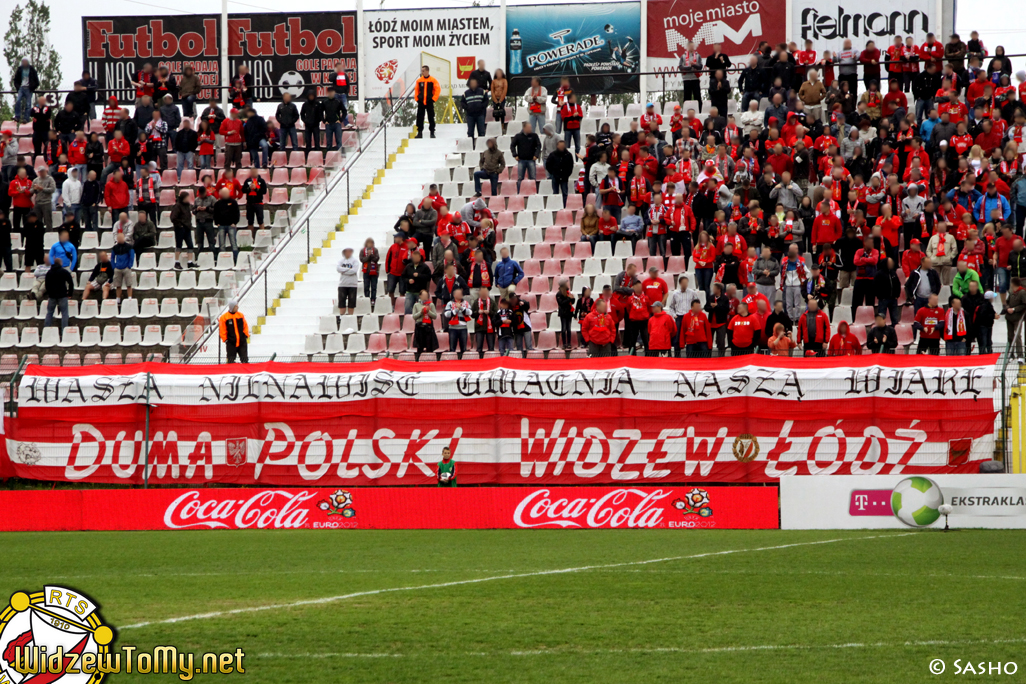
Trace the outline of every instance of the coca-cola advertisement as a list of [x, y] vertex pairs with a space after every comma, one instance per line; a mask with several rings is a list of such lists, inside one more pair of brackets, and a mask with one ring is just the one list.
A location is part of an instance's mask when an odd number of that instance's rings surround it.
[[778, 527], [778, 488], [771, 486], [671, 486], [657, 487], [533, 487], [261, 489], [257, 488], [203, 489], [0, 491], [0, 531], [98, 530], [325, 529], [684, 529], [774, 529]]
[[387, 361], [363, 364], [255, 364], [214, 367], [150, 364], [110, 367], [29, 367], [18, 390], [18, 414], [8, 428], [5, 471], [26, 479], [196, 486], [213, 484], [312, 487], [434, 485], [438, 462], [447, 448], [458, 465], [461, 485], [659, 485], [670, 482], [767, 483], [789, 475], [915, 474], [971, 472], [994, 454], [994, 356], [928, 358], [879, 355], [844, 359], [799, 359], [752, 357], [698, 360], [646, 359], [597, 359], [566, 362], [500, 359], [440, 363]]
[[[234, 76], [239, 65], [246, 65], [253, 77], [254, 99], [258, 101], [279, 101], [286, 91], [298, 99], [311, 87], [321, 95], [332, 80], [338, 63], [344, 67], [350, 84], [349, 97], [356, 98], [359, 89], [358, 42], [355, 12], [266, 13], [230, 14], [228, 20], [229, 75]], [[158, 18], [143, 16], [83, 17], [83, 68], [90, 72], [104, 91], [103, 98], [113, 93], [121, 101], [134, 101], [136, 92], [131, 83], [147, 62], [155, 70], [166, 66], [177, 84], [185, 67], [192, 67], [203, 85], [229, 85], [220, 75], [221, 20], [219, 15], [163, 15]], [[199, 94], [201, 100], [221, 95], [212, 89]]]

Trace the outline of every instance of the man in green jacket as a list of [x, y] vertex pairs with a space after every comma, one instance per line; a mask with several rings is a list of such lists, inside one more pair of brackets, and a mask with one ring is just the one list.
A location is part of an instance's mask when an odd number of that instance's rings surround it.
[[438, 463], [437, 470], [438, 486], [443, 487], [457, 487], [456, 472], [456, 466], [455, 462], [452, 458], [451, 449], [445, 446], [442, 451], [442, 460]]
[[980, 291], [984, 289], [978, 273], [974, 270], [968, 268], [968, 264], [964, 261], [959, 260], [957, 265], [958, 271], [953, 280], [951, 287], [952, 295], [961, 298], [969, 293], [969, 283], [976, 282], [980, 288]]

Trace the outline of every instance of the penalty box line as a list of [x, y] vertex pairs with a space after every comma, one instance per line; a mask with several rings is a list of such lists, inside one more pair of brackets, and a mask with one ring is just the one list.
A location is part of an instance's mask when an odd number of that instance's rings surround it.
[[916, 532], [840, 538], [744, 549], [734, 549], [635, 561], [506, 574], [487, 577], [421, 585], [383, 588], [327, 597], [210, 612], [143, 622], [122, 626], [118, 630], [137, 629], [152, 626], [218, 618], [244, 614], [327, 604], [363, 597], [392, 593], [427, 590], [478, 584], [503, 580], [539, 577], [653, 564], [738, 554], [780, 550], [799, 547], [822, 545], [850, 541], [858, 541], [909, 536]]

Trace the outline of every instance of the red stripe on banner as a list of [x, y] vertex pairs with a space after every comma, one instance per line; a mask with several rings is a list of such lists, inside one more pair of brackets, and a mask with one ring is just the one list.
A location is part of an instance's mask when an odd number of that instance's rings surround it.
[[919, 355], [865, 354], [860, 356], [807, 358], [758, 355], [696, 359], [651, 358], [630, 356], [561, 360], [533, 360], [509, 358], [464, 360], [440, 362], [414, 362], [385, 359], [373, 362], [340, 364], [330, 363], [292, 363], [270, 362], [247, 364], [204, 365], [149, 363], [114, 366], [97, 365], [78, 367], [62, 367], [31, 365], [26, 368], [25, 375], [45, 377], [76, 377], [96, 375], [124, 376], [142, 373], [201, 376], [225, 374], [237, 375], [263, 373], [349, 373], [368, 372], [379, 369], [400, 372], [480, 372], [503, 368], [522, 370], [542, 369], [553, 370], [607, 370], [621, 368], [684, 370], [726, 370], [753, 366], [782, 369], [818, 369], [882, 367], [887, 368], [959, 368], [997, 364], [998, 354], [964, 357]]
[[224, 529], [583, 529], [591, 528], [778, 529], [778, 491], [776, 487], [714, 487], [666, 486], [662, 487], [578, 487], [298, 489], [203, 489], [0, 491], [0, 531]]

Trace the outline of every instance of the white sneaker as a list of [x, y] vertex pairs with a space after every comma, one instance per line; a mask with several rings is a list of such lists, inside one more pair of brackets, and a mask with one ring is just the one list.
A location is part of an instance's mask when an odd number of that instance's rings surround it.
[[353, 328], [347, 328], [341, 332], [346, 335], [353, 334], [356, 332]]

